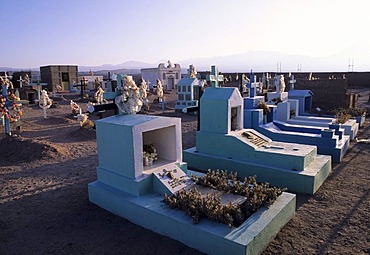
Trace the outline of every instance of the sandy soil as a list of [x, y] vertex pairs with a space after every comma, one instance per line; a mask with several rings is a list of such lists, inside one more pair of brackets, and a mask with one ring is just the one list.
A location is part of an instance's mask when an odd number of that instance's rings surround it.
[[[178, 242], [144, 229], [108, 212], [89, 202], [87, 194], [87, 184], [96, 180], [97, 152], [94, 130], [81, 130], [76, 120], [70, 112], [69, 101], [72, 95], [65, 95], [66, 100], [57, 100], [57, 107], [48, 110], [48, 119], [43, 119], [42, 110], [37, 106], [26, 106], [20, 136], [16, 138], [7, 138], [0, 140], [0, 254], [202, 254]], [[333, 172], [315, 195], [297, 194], [297, 214], [267, 247], [263, 254], [370, 254], [370, 176], [368, 172], [370, 164], [370, 144], [366, 144], [353, 142], [342, 163], [333, 166]], [[153, 105], [149, 113], [182, 118], [183, 148], [195, 146], [196, 116], [173, 113], [173, 103], [168, 103], [167, 108], [163, 114], [159, 105]], [[370, 137], [370, 124], [368, 120], [360, 131], [359, 137]], [[4, 129], [0, 126], [0, 137], [4, 138]], [[95, 121], [99, 117], [94, 114], [89, 118]], [[77, 100], [83, 107], [87, 100]], [[167, 94], [168, 100], [173, 100], [173, 95]], [[114, 112], [104, 114], [109, 116]]]

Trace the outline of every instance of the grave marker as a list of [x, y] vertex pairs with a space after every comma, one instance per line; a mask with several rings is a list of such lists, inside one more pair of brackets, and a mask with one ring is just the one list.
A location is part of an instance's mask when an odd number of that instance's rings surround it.
[[290, 90], [294, 90], [294, 86], [296, 82], [295, 77], [294, 79], [294, 75], [291, 75], [291, 78], [289, 82], [291, 84], [290, 89]]
[[[5, 111], [7, 111], [10, 104], [8, 100], [8, 95], [7, 88], [6, 84], [2, 84], [2, 96], [5, 100], [4, 107]], [[4, 121], [3, 121], [5, 129], [5, 133], [7, 136], [11, 136], [10, 125], [10, 121], [5, 115], [4, 117]]]
[[224, 76], [219, 74], [216, 66], [211, 66], [211, 74], [209, 75], [207, 75], [206, 80], [209, 81], [210, 81], [212, 87], [220, 87], [219, 84], [219, 82], [223, 82], [224, 78]]
[[47, 119], [46, 109], [50, 108], [51, 104], [52, 106], [52, 101], [49, 97], [46, 90], [42, 90], [41, 97], [39, 103], [40, 108], [44, 109], [43, 110], [44, 119]]
[[22, 86], [23, 80], [21, 75], [18, 81], [17, 79], [18, 83], [19, 81], [20, 88], [22, 88]]
[[257, 78], [256, 77], [251, 70], [250, 79], [250, 80], [248, 84], [247, 83], [247, 87], [249, 90], [249, 97], [251, 97], [252, 98], [256, 96], [257, 92], [257, 86], [259, 86], [259, 82], [257, 82]]

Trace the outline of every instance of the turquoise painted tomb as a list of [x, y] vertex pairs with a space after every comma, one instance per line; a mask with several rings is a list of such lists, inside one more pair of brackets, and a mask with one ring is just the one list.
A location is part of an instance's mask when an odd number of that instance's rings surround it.
[[236, 88], [221, 88], [214, 87], [206, 89], [201, 99], [200, 122], [200, 130], [196, 135], [196, 147], [188, 149], [183, 152], [184, 159], [191, 169], [204, 172], [210, 169], [220, 169], [238, 172], [239, 177], [256, 175], [258, 181], [266, 181], [275, 186], [286, 187], [291, 191], [311, 194], [315, 193], [328, 176], [331, 170], [331, 157], [324, 155], [318, 155], [316, 146], [293, 143], [276, 142], [264, 135], [253, 129], [244, 129], [243, 99]]
[[[202, 220], [197, 225], [182, 211], [171, 209], [161, 201], [164, 193], [170, 194], [194, 184], [186, 174], [187, 170], [186, 163], [182, 162], [181, 121], [177, 118], [170, 118], [142, 115], [117, 115], [96, 121], [96, 125], [99, 165], [97, 169], [97, 180], [88, 184], [89, 200], [97, 205], [134, 223], [158, 233], [169, 237], [208, 254], [259, 254], [277, 234], [284, 225], [295, 215], [296, 195], [284, 192], [269, 208], [263, 208], [257, 211], [240, 226], [236, 228], [229, 228], [223, 224]], [[149, 163], [143, 150], [143, 145], [155, 145], [157, 160]]]

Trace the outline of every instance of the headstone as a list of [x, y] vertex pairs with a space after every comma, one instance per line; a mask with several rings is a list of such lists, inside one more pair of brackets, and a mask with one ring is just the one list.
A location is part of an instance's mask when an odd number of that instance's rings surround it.
[[284, 76], [282, 75], [276, 75], [274, 79], [274, 83], [276, 90], [275, 92], [271, 92], [267, 94], [267, 98], [269, 103], [273, 104], [277, 104], [277, 103], [286, 101], [288, 98], [288, 92], [285, 92], [285, 85]]
[[22, 85], [23, 81], [22, 76], [20, 76], [19, 80], [17, 80], [19, 83], [20, 88], [24, 87], [23, 86], [23, 83]]
[[218, 73], [218, 70], [216, 66], [211, 66], [211, 74], [209, 75], [207, 75], [206, 80], [210, 82], [212, 87], [220, 87], [219, 84], [219, 82], [223, 82], [224, 81], [224, 77]]
[[290, 90], [294, 90], [294, 88], [296, 81], [293, 74], [292, 76], [291, 74], [291, 78], [289, 82], [290, 84]]
[[249, 90], [249, 98], [250, 96], [252, 98], [256, 96], [257, 92], [257, 87], [259, 87], [259, 82], [257, 82], [257, 78], [256, 77], [251, 70], [250, 78], [251, 76], [250, 81], [247, 85], [247, 87]]

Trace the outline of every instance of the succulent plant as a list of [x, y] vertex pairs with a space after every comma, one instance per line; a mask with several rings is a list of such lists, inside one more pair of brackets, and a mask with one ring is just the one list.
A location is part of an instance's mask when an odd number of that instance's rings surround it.
[[239, 226], [251, 215], [261, 207], [271, 205], [285, 189], [273, 187], [269, 187], [269, 183], [257, 183], [256, 176], [246, 177], [241, 182], [237, 177], [237, 172], [229, 172], [222, 170], [208, 170], [206, 174], [202, 176], [192, 175], [190, 179], [198, 185], [218, 190], [224, 193], [229, 193], [244, 196], [248, 199], [242, 204], [235, 204], [230, 203], [223, 205], [219, 195], [222, 193], [203, 194], [195, 188], [189, 189], [183, 189], [172, 195], [165, 194], [163, 201], [171, 208], [176, 208], [182, 210], [191, 217], [194, 223], [198, 223], [204, 217], [212, 221], [223, 223], [230, 227]]

